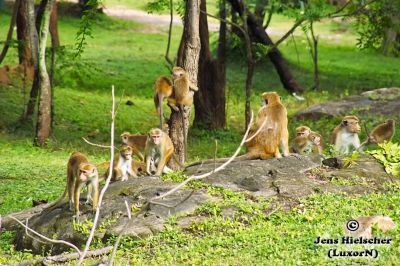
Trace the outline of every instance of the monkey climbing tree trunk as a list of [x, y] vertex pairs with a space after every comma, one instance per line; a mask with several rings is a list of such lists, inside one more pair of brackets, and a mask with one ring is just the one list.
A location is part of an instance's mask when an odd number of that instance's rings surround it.
[[[277, 72], [283, 85], [286, 90], [292, 93], [299, 93], [303, 92], [303, 88], [300, 85], [295, 79], [290, 71], [287, 63], [278, 49], [275, 47], [268, 52], [268, 56], [274, 65]], [[247, 16], [247, 22], [250, 33], [251, 31], [252, 40], [259, 43], [270, 46], [274, 46], [273, 42], [268, 35], [262, 25], [258, 20], [255, 15], [248, 11]], [[233, 10], [241, 16], [244, 9], [243, 2], [238, 0], [228, 0], [232, 6]]]
[[39, 43], [39, 51], [38, 72], [40, 93], [39, 98], [38, 116], [37, 121], [36, 129], [35, 144], [40, 146], [44, 146], [51, 132], [51, 121], [52, 117], [51, 112], [51, 102], [52, 98], [51, 93], [51, 88], [49, 76], [47, 72], [45, 56], [46, 44], [49, 31], [49, 27], [50, 15], [53, 3], [53, 0], [48, 0], [46, 4], [40, 26]]
[[[217, 59], [213, 59], [210, 51], [209, 42], [209, 35], [206, 11], [206, 0], [201, 0], [200, 27], [200, 36], [201, 46], [199, 62], [199, 68], [198, 79], [199, 91], [194, 95], [195, 109], [195, 114], [194, 125], [211, 129], [218, 129], [225, 128], [226, 124], [225, 101], [226, 67], [225, 63], [226, 31], [226, 22], [220, 21], [219, 39], [217, 55]], [[220, 16], [224, 21], [226, 17], [225, 1], [223, 0], [220, 5]]]
[[[197, 86], [198, 66], [201, 45], [200, 41], [199, 28], [200, 6], [200, 0], [187, 0], [186, 4], [184, 22], [184, 28], [179, 51], [177, 64], [186, 70], [192, 83]], [[174, 147], [176, 155], [181, 163], [185, 162], [185, 153], [186, 153], [184, 140], [187, 136], [189, 124], [189, 119], [191, 111], [191, 107], [185, 105], [183, 112], [183, 120], [182, 117], [182, 113], [172, 110], [169, 122], [170, 134]], [[174, 160], [170, 160], [170, 167], [177, 168]]]

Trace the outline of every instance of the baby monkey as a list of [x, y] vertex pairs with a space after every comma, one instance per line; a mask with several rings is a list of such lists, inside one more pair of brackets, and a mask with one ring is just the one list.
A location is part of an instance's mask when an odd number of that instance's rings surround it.
[[312, 131], [309, 127], [305, 126], [301, 126], [297, 128], [296, 129], [296, 136], [293, 142], [291, 149], [292, 152], [300, 154], [304, 154], [317, 153], [321, 155], [322, 155], [323, 147], [323, 142], [322, 137], [321, 135], [317, 133]]
[[[132, 148], [129, 146], [123, 146], [120, 151], [119, 154], [116, 158], [113, 163], [112, 171], [112, 181], [116, 181], [120, 180], [123, 181], [127, 181], [129, 177], [137, 177], [137, 173], [134, 170], [132, 166], [133, 166], [132, 159]], [[109, 174], [110, 168], [108, 168], [106, 173], [105, 176], [107, 177]]]

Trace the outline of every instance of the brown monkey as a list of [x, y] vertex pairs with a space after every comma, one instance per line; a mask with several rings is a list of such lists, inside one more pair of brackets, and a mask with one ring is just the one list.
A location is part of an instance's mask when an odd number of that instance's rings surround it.
[[359, 148], [361, 150], [366, 146], [370, 144], [378, 144], [382, 143], [386, 141], [390, 141], [392, 138], [395, 132], [395, 120], [391, 119], [389, 119], [382, 123], [380, 124], [373, 129], [369, 135], [368, 132], [366, 132], [368, 136], [367, 140], [363, 142]]
[[324, 146], [323, 142], [322, 137], [321, 135], [317, 133], [312, 131], [309, 127], [305, 126], [301, 126], [297, 128], [296, 129], [296, 136], [293, 142], [291, 149], [292, 152], [300, 154], [304, 154], [317, 153], [321, 155], [322, 155], [322, 151]]
[[162, 105], [164, 97], [165, 98], [170, 97], [173, 91], [173, 84], [170, 78], [165, 76], [160, 76], [156, 81], [154, 85], [154, 100], [155, 106], [160, 117], [160, 127], [162, 127], [163, 123], [163, 110]]
[[[113, 170], [112, 177], [111, 181], [116, 181], [120, 180], [123, 181], [127, 181], [129, 177], [137, 177], [137, 173], [132, 169], [132, 148], [129, 146], [123, 146], [120, 151], [113, 163], [112, 172]], [[105, 177], [107, 177], [111, 168], [109, 167], [105, 173]]]
[[167, 173], [171, 171], [166, 165], [169, 161], [174, 152], [174, 148], [171, 140], [168, 135], [164, 133], [161, 129], [154, 128], [149, 131], [148, 136], [146, 143], [145, 153], [146, 165], [146, 172], [151, 175], [150, 166], [153, 161], [157, 169], [155, 175], [159, 176], [163, 173]]
[[[280, 97], [276, 92], [266, 92], [261, 95], [266, 104], [260, 108], [255, 122], [250, 131], [250, 136], [256, 133], [261, 126], [263, 127], [258, 134], [248, 142], [246, 143], [247, 153], [243, 155], [236, 157], [235, 161], [258, 159], [267, 159], [272, 157], [281, 158], [282, 156], [279, 150], [279, 144], [282, 148], [283, 156], [289, 156], [289, 146], [288, 141], [289, 135], [287, 127], [288, 123], [287, 115], [287, 111], [285, 107], [281, 102]], [[202, 163], [223, 162], [230, 158], [222, 158], [215, 160], [206, 160]], [[201, 161], [190, 165], [191, 166], [201, 163]]]
[[125, 132], [121, 134], [121, 140], [123, 145], [127, 145], [131, 147], [132, 149], [133, 154], [135, 154], [140, 160], [144, 161], [144, 157], [142, 153], [142, 151], [144, 151], [146, 143], [147, 137], [146, 135], [134, 134], [130, 134], [129, 132]]
[[191, 82], [188, 74], [183, 68], [179, 67], [174, 67], [172, 71], [173, 79], [173, 93], [168, 99], [168, 104], [172, 109], [176, 111], [180, 111], [182, 120], [182, 129], [183, 133], [184, 143], [185, 159], [187, 154], [187, 148], [186, 129], [183, 106], [191, 106], [193, 103], [193, 99], [194, 91], [198, 91], [198, 87]]
[[354, 116], [345, 116], [339, 125], [335, 127], [332, 136], [332, 143], [334, 146], [336, 151], [340, 153], [349, 153], [350, 149], [350, 145], [357, 149], [360, 147], [360, 141], [358, 135], [361, 129], [359, 123], [358, 117]]
[[133, 171], [138, 175], [147, 175], [146, 170], [146, 164], [140, 161], [138, 161], [132, 160], [132, 166], [131, 166]]
[[344, 234], [349, 235], [360, 237], [369, 238], [373, 237], [372, 232], [372, 227], [377, 226], [375, 227], [384, 232], [386, 232], [392, 230], [396, 227], [396, 224], [390, 217], [386, 216], [382, 216], [378, 215], [380, 216], [375, 216], [359, 217], [355, 219], [358, 223], [358, 228], [354, 231], [350, 231], [348, 227], [349, 227], [347, 222], [344, 229]]
[[193, 103], [193, 93], [189, 90], [198, 91], [198, 88], [191, 82], [187, 73], [183, 68], [179, 67], [174, 67], [172, 71], [173, 79], [173, 93], [168, 99], [168, 105], [176, 111], [179, 111], [179, 105], [191, 106]]
[[70, 209], [75, 211], [76, 217], [79, 217], [79, 205], [80, 191], [82, 187], [87, 186], [88, 188], [87, 199], [86, 203], [92, 202], [93, 210], [97, 209], [99, 194], [99, 181], [98, 172], [96, 166], [88, 162], [87, 158], [84, 154], [77, 152], [73, 152], [70, 157], [67, 166], [67, 182], [66, 187], [62, 196], [53, 204], [49, 208], [49, 210], [53, 209], [58, 206], [68, 193], [69, 201], [70, 205]]

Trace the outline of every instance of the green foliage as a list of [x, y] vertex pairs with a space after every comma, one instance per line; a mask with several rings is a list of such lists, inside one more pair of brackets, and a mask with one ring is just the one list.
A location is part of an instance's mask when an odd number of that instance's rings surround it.
[[[357, 46], [363, 49], [370, 48], [379, 49], [384, 42], [386, 33], [388, 29], [393, 29], [398, 35], [400, 32], [400, 24], [398, 20], [400, 9], [400, 0], [381, 0], [379, 1], [374, 1], [356, 17], [356, 24], [359, 35]], [[400, 50], [400, 45], [398, 39], [394, 44], [394, 46], [389, 53], [399, 54]]]
[[368, 153], [375, 157], [377, 160], [383, 164], [387, 173], [400, 177], [400, 146], [398, 143], [386, 142], [385, 143], [379, 144], [378, 143], [379, 149], [368, 151]]

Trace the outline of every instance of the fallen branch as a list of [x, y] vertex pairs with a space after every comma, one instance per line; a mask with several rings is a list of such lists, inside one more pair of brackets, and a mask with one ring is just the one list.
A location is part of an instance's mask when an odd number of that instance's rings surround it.
[[51, 239], [41, 234], [30, 228], [20, 221], [14, 217], [12, 216], [8, 216], [12, 219], [17, 222], [26, 229], [37, 236], [42, 238], [49, 242], [59, 244], [63, 244], [68, 246], [74, 249], [80, 254], [81, 252], [78, 247], [73, 244], [66, 241], [62, 240]]
[[[76, 252], [74, 253], [62, 254], [54, 256], [49, 256], [36, 260], [31, 260], [23, 261], [17, 264], [18, 266], [39, 265], [57, 264], [64, 263], [77, 259], [80, 255], [80, 253]], [[105, 247], [87, 252], [86, 257], [95, 257], [107, 254], [111, 252], [113, 247], [112, 246], [108, 246], [106, 247]]]
[[87, 138], [82, 137], [83, 140], [90, 145], [102, 148], [108, 148], [108, 149], [112, 147], [110, 146], [99, 144], [93, 143], [86, 139]]

